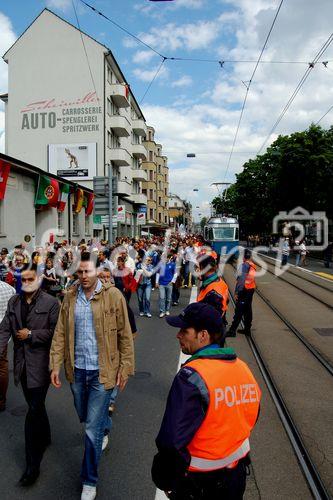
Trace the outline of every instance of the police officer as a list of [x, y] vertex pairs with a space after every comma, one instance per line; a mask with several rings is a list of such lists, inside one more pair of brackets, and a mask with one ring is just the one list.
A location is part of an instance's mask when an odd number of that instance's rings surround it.
[[228, 307], [229, 295], [228, 287], [222, 278], [218, 276], [217, 256], [214, 251], [208, 251], [199, 255], [198, 260], [198, 264], [200, 271], [200, 275], [202, 282], [199, 294], [198, 293], [197, 301], [207, 303], [216, 308], [220, 313], [222, 315], [224, 324], [226, 324], [226, 312]]
[[238, 331], [248, 336], [251, 336], [252, 316], [252, 301], [256, 285], [255, 279], [256, 267], [251, 258], [251, 252], [245, 248], [243, 261], [237, 277], [235, 292], [235, 298], [236, 302], [235, 311], [232, 323], [226, 337], [235, 337], [237, 329], [243, 317], [244, 320], [244, 329]]
[[232, 348], [223, 349], [219, 345], [223, 324], [221, 315], [211, 306], [200, 302], [190, 304], [180, 315], [167, 318], [168, 324], [180, 328], [177, 336], [182, 352], [191, 356], [176, 375], [169, 393], [165, 412], [159, 433], [156, 440], [158, 451], [154, 458], [152, 469], [152, 477], [157, 487], [163, 490], [169, 498], [176, 500], [212, 500], [223, 499], [241, 500], [245, 491], [247, 466], [250, 462], [249, 457], [249, 437], [258, 417], [261, 392], [248, 366], [238, 358]]

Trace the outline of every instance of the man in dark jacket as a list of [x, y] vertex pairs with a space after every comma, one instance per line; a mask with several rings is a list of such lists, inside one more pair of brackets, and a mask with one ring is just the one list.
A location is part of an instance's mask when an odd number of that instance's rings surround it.
[[28, 486], [34, 483], [39, 475], [39, 469], [44, 451], [51, 441], [50, 428], [45, 406], [45, 401], [50, 381], [49, 366], [49, 354], [51, 343], [59, 312], [58, 300], [39, 289], [39, 281], [36, 267], [33, 266], [22, 271], [22, 294], [15, 294], [9, 301], [5, 316], [0, 326], [0, 360], [5, 354], [8, 341], [12, 336], [14, 345], [14, 379], [16, 385], [21, 384], [28, 407], [25, 424], [26, 469], [20, 480], [21, 486]]

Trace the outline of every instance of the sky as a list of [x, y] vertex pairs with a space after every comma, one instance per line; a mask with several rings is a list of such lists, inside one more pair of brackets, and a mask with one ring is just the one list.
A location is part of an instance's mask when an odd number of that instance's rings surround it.
[[[209, 203], [218, 192], [213, 182], [233, 182], [247, 160], [255, 157], [266, 139], [265, 147], [275, 140], [278, 135], [306, 129], [312, 123], [316, 123], [333, 104], [333, 42], [319, 59], [291, 106], [271, 136], [269, 132], [311, 62], [332, 33], [333, 0], [284, 0], [256, 73], [252, 81], [230, 163], [227, 167], [247, 86], [281, 0], [174, 0], [170, 2], [151, 2], [147, 0], [88, 0], [89, 3], [152, 47], [163, 56], [208, 60], [212, 62], [166, 60], [142, 103], [142, 109], [148, 124], [156, 128], [156, 140], [163, 145], [163, 152], [169, 157], [170, 179], [170, 191], [192, 202], [195, 218], [209, 214]], [[162, 61], [161, 57], [117, 28], [77, 0], [74, 0], [82, 30], [110, 48], [118, 61], [139, 103]], [[46, 6], [76, 26], [72, 0], [0, 0], [0, 54], [4, 53], [40, 12]], [[0, 60], [0, 93], [7, 91], [7, 65]], [[4, 107], [0, 105], [0, 151], [4, 151]], [[326, 128], [333, 124], [333, 110], [319, 123]], [[194, 153], [196, 158], [187, 158], [187, 153]], [[226, 61], [222, 66], [218, 61]]]

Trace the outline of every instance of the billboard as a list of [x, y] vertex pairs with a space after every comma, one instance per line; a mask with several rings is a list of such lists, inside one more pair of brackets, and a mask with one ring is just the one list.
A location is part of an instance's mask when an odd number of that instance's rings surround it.
[[140, 225], [146, 224], [146, 214], [142, 212], [138, 212], [140, 213], [137, 213], [137, 224]]
[[69, 143], [65, 144], [48, 144], [48, 172], [73, 181], [88, 180], [92, 180], [95, 175], [96, 177], [96, 143], [80, 143], [72, 144]]

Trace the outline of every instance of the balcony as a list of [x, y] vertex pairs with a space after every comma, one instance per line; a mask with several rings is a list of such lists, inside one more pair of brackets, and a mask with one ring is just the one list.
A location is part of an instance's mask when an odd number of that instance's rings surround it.
[[131, 183], [130, 183], [125, 180], [117, 180], [115, 184], [114, 182], [115, 185], [113, 185], [113, 192], [115, 195], [124, 196], [131, 196], [131, 192], [132, 188]]
[[124, 85], [114, 83], [116, 84], [111, 84], [111, 93], [110, 95], [113, 101], [118, 108], [126, 108], [130, 106], [130, 104], [127, 98], [128, 88]]
[[132, 169], [131, 174], [132, 172], [132, 178], [137, 181], [147, 181], [147, 173], [145, 170], [141, 169]]
[[132, 120], [132, 127], [135, 134], [139, 136], [145, 137], [147, 133], [147, 127], [145, 121], [142, 119], [136, 119]]
[[119, 115], [113, 115], [111, 118], [111, 128], [118, 137], [129, 137], [131, 128], [131, 124], [130, 123], [127, 119], [126, 117]]
[[114, 165], [119, 166], [129, 166], [132, 164], [132, 160], [131, 156], [127, 150], [122, 148], [110, 148], [110, 159], [113, 163]]
[[141, 144], [132, 144], [132, 153], [133, 157], [141, 159], [144, 161], [147, 159], [147, 151], [145, 147]]
[[133, 194], [132, 192], [131, 196], [131, 200], [134, 204], [147, 205], [147, 196], [141, 193], [137, 193]]

